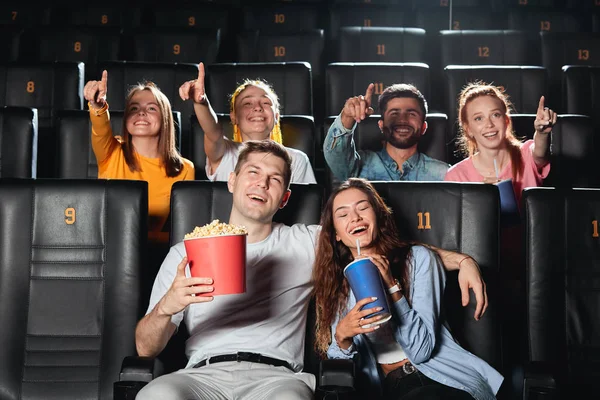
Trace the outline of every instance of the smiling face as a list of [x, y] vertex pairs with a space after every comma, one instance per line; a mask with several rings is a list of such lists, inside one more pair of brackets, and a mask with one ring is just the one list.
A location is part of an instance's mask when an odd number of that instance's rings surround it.
[[386, 141], [391, 145], [397, 148], [404, 149], [408, 149], [416, 146], [420, 138], [426, 130], [427, 125], [419, 103], [417, 99], [408, 97], [398, 97], [389, 100], [382, 120], [378, 122], [380, 129], [384, 135]]
[[150, 137], [159, 135], [162, 124], [162, 114], [155, 97], [149, 90], [141, 90], [133, 94], [126, 111], [125, 122], [127, 131], [134, 137]]
[[333, 222], [336, 235], [336, 240], [341, 242], [348, 247], [355, 258], [357, 255], [357, 239], [360, 245], [362, 255], [364, 252], [369, 253], [374, 244], [377, 228], [377, 221], [376, 214], [372, 206], [366, 193], [356, 188], [350, 188], [337, 194], [333, 202]]
[[228, 187], [233, 196], [232, 218], [242, 223], [245, 221], [263, 223], [271, 223], [273, 216], [277, 210], [285, 205], [290, 194], [285, 181], [285, 160], [271, 153], [255, 152], [249, 154], [243, 165], [239, 169], [239, 173], [231, 172], [228, 182]]
[[510, 121], [504, 103], [499, 99], [495, 97], [487, 95], [483, 95], [475, 98], [466, 104], [466, 121], [463, 121], [463, 127], [466, 134], [476, 142], [478, 149], [498, 149], [503, 148], [506, 144], [507, 131]]
[[231, 120], [233, 124], [237, 124], [240, 130], [243, 141], [252, 140], [264, 140], [269, 138], [275, 124], [279, 117], [275, 101], [262, 89], [258, 87], [249, 85], [235, 98], [235, 111], [230, 114]]

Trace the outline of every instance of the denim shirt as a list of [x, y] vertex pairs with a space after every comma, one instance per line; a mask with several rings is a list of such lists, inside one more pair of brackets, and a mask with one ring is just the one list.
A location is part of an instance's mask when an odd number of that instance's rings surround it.
[[402, 164], [403, 168], [399, 169], [397, 164], [390, 156], [384, 147], [379, 151], [361, 150], [357, 152], [353, 136], [356, 124], [349, 131], [344, 127], [339, 115], [330, 127], [326, 136], [323, 147], [325, 159], [329, 167], [336, 179], [343, 181], [351, 177], [358, 177], [373, 181], [442, 181], [449, 167], [446, 163], [432, 158], [422, 153], [417, 152]]
[[[476, 400], [492, 400], [499, 389], [504, 377], [486, 362], [463, 348], [454, 340], [450, 332], [441, 319], [445, 284], [445, 271], [441, 263], [432, 251], [422, 246], [412, 246], [409, 268], [410, 291], [411, 305], [404, 297], [390, 305], [394, 322], [394, 336], [415, 368], [433, 380], [451, 387], [467, 391]], [[375, 357], [364, 337], [356, 335], [349, 349], [341, 349], [334, 339], [327, 352], [328, 358], [351, 359], [358, 351], [361, 356], [359, 366], [367, 375], [372, 385], [380, 390], [383, 376], [379, 376]], [[348, 299], [346, 310], [352, 309], [357, 302], [351, 293]], [[332, 326], [331, 336], [334, 337], [337, 325], [341, 317], [338, 315]]]

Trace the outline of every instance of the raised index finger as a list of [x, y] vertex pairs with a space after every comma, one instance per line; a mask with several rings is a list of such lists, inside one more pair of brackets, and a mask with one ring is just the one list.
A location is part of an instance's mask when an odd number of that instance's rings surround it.
[[105, 86], [107, 85], [108, 75], [107, 70], [103, 70], [102, 74], [101, 83], [105, 85]]
[[197, 78], [199, 82], [204, 83], [205, 73], [204, 63], [200, 62], [198, 68], [198, 78]]
[[374, 89], [374, 84], [372, 83], [371, 82], [367, 88], [365, 95], [365, 100], [369, 106], [371, 103], [371, 99]]
[[543, 112], [545, 107], [545, 97], [543, 96], [541, 96], [538, 107], [538, 113]]

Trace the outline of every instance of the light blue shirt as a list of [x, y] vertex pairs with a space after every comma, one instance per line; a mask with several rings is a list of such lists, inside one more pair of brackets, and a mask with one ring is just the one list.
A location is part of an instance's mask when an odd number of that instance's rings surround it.
[[[486, 362], [463, 348], [454, 340], [450, 332], [440, 319], [445, 283], [445, 270], [435, 255], [428, 249], [422, 246], [413, 246], [410, 254], [409, 273], [411, 306], [404, 296], [392, 305], [391, 309], [395, 324], [394, 336], [411, 362], [419, 371], [433, 380], [454, 388], [465, 390], [477, 400], [494, 400], [504, 378]], [[350, 349], [342, 350], [334, 339], [327, 352], [329, 358], [351, 359], [358, 351], [362, 354], [366, 353], [371, 357], [361, 357], [362, 362], [371, 359], [371, 365], [365, 365], [372, 382], [381, 383], [383, 378], [379, 377], [372, 352], [363, 336], [357, 334]], [[346, 310], [350, 310], [356, 303], [355, 298], [350, 294]], [[340, 316], [332, 324], [332, 336], [333, 338]]]
[[351, 177], [358, 177], [373, 181], [442, 181], [449, 167], [447, 163], [432, 158], [422, 153], [417, 152], [402, 164], [402, 169], [398, 168], [397, 164], [390, 156], [384, 147], [379, 151], [361, 150], [357, 151], [353, 136], [356, 124], [349, 130], [344, 127], [339, 115], [330, 127], [324, 142], [323, 148], [325, 159], [331, 171], [338, 180], [344, 181]]

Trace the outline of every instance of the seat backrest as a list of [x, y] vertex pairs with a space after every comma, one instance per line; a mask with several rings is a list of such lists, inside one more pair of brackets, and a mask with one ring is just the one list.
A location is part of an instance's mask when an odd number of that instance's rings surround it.
[[[444, 68], [445, 80], [444, 96], [446, 102], [445, 109], [449, 119], [448, 143], [454, 143], [458, 129], [457, 115], [458, 111], [458, 97], [463, 87], [468, 83], [479, 80], [503, 87], [508, 95], [517, 113], [536, 113], [540, 97], [548, 94], [547, 72], [545, 68], [540, 66], [473, 66], [451, 65]], [[559, 99], [546, 98], [546, 105], [553, 109], [553, 101], [558, 103]], [[449, 160], [456, 158], [454, 146], [449, 146]]]
[[[541, 41], [543, 66], [547, 69], [553, 97], [558, 97], [562, 95], [562, 68], [566, 65], [583, 65], [596, 66], [600, 65], [600, 34], [587, 32], [588, 33], [540, 32]], [[556, 107], [555, 111], [562, 113], [568, 112], [562, 108], [563, 104], [558, 103]]]
[[199, 29], [195, 27], [177, 27], [150, 28], [144, 27], [123, 32], [124, 44], [123, 59], [133, 61], [179, 63], [197, 63], [201, 61], [207, 64], [215, 63], [218, 59], [221, 42], [221, 34], [220, 29]]
[[[285, 115], [280, 117], [280, 124], [283, 142], [285, 146], [303, 151], [308, 156], [309, 160], [314, 167], [316, 145], [315, 140], [316, 134], [315, 129], [315, 125], [313, 117], [300, 115]], [[190, 155], [193, 162], [196, 167], [196, 180], [204, 174], [206, 162], [206, 154], [204, 148], [204, 133], [195, 115], [190, 118], [192, 133], [192, 151]], [[233, 139], [233, 127], [232, 127], [229, 114], [217, 114], [219, 123], [222, 128], [224, 136]]]
[[472, 30], [501, 29], [505, 27], [501, 26], [497, 26], [502, 19], [484, 8], [464, 7], [453, 7], [450, 20], [449, 7], [445, 7], [431, 10], [420, 9], [416, 11], [413, 26], [425, 29], [428, 32], [437, 32], [443, 30]]
[[19, 53], [22, 46], [22, 38], [24, 30], [20, 26], [4, 25], [0, 25], [0, 61], [1, 63], [18, 61], [19, 57]]
[[596, 116], [600, 115], [600, 96], [597, 94], [600, 93], [600, 66], [575, 66], [567, 65], [562, 68], [563, 107], [564, 113], [575, 114], [581, 114], [591, 116]]
[[508, 30], [442, 30], [440, 34], [441, 61], [443, 66], [455, 64], [460, 65], [541, 65], [541, 57], [539, 53], [539, 36], [524, 31]]
[[35, 108], [21, 107], [5, 107], [0, 107], [0, 178], [36, 178], [37, 164], [37, 152], [38, 122], [37, 111]]
[[6, 284], [0, 292], [0, 323], [7, 328], [0, 331], [0, 344], [2, 348], [0, 385], [5, 399], [96, 399], [109, 400], [113, 398], [113, 383], [118, 380], [123, 357], [135, 353], [135, 326], [141, 314], [139, 284], [147, 233], [147, 183], [142, 181], [66, 180], [0, 180], [0, 281]]
[[312, 93], [312, 79], [311, 66], [306, 62], [268, 62], [264, 63], [219, 63], [207, 66], [205, 79], [207, 95], [215, 112], [220, 113], [230, 113], [229, 95], [246, 79], [259, 79], [266, 80], [273, 88], [279, 99], [282, 114], [307, 115], [313, 116]]
[[568, 10], [558, 10], [550, 8], [542, 9], [519, 9], [513, 8], [507, 11], [508, 17], [507, 29], [522, 30], [532, 32], [548, 31], [555, 32], [591, 32], [591, 19], [586, 18], [585, 14]]
[[[598, 155], [598, 149], [600, 145], [600, 140], [591, 117], [582, 115], [562, 114], [557, 116], [557, 122], [552, 131], [551, 138], [551, 169], [549, 175], [544, 181], [544, 186], [571, 187], [600, 187], [600, 172], [595, 165]], [[515, 114], [511, 116], [513, 123], [513, 128], [518, 137], [525, 139], [533, 139], [533, 124], [536, 118], [535, 114]]]
[[[56, 128], [58, 144], [58, 148], [56, 157], [57, 169], [56, 177], [66, 179], [98, 178], [98, 168], [97, 161], [91, 146], [91, 124], [88, 110], [58, 110], [56, 117]], [[110, 109], [112, 135], [121, 136], [124, 112]], [[177, 143], [181, 142], [181, 112], [173, 111]]]
[[331, 6], [329, 28], [329, 34], [332, 39], [336, 41], [340, 28], [356, 26], [361, 27], [405, 27], [411, 19], [410, 12], [405, 8], [379, 4], [366, 4], [335, 4]]
[[56, 148], [56, 137], [53, 122], [54, 112], [59, 109], [83, 109], [83, 92], [85, 68], [82, 62], [54, 62], [24, 63], [18, 62], [0, 65], [0, 106], [18, 106], [36, 108], [38, 112], [38, 147], [45, 150], [38, 153], [38, 165], [37, 176], [42, 178], [51, 177], [55, 172], [54, 152]]
[[371, 105], [375, 113], [378, 113], [377, 98], [386, 87], [396, 83], [410, 83], [415, 85], [428, 100], [430, 92], [429, 69], [425, 63], [331, 63], [326, 68], [326, 98], [325, 117], [337, 116], [342, 110], [347, 99], [365, 93], [369, 84], [374, 82], [375, 86]]
[[453, 333], [462, 346], [486, 361], [500, 371], [502, 367], [502, 357], [499, 318], [499, 303], [496, 290], [499, 268], [499, 193], [495, 185], [447, 182], [416, 182], [395, 181], [391, 182], [373, 182], [374, 186], [391, 208], [402, 238], [412, 240], [471, 255], [478, 263], [487, 286], [490, 307], [478, 322], [473, 319], [475, 300], [472, 296], [469, 306], [462, 308], [460, 298], [460, 293], [455, 273], [448, 273], [445, 305], [449, 322]]
[[[532, 188], [525, 190], [523, 195], [526, 229], [527, 307], [528, 327], [529, 361], [548, 364], [550, 371], [558, 372], [557, 380], [559, 384], [570, 384], [570, 388], [589, 393], [586, 389], [597, 386], [597, 379], [600, 374], [600, 357], [597, 352], [600, 329], [598, 322], [600, 298], [600, 237], [599, 233], [600, 209], [600, 189], [574, 189]], [[576, 393], [567, 389], [569, 396]]]
[[52, 62], [56, 61], [67, 62], [83, 62], [85, 66], [85, 81], [92, 80], [99, 80], [102, 72], [97, 70], [96, 66], [99, 61], [114, 60], [119, 60], [121, 53], [121, 29], [117, 27], [70, 26], [43, 26], [25, 30], [23, 43], [27, 46], [21, 50], [21, 59], [33, 62]]
[[99, 5], [98, 4], [90, 5], [63, 3], [54, 3], [46, 9], [46, 21], [49, 25], [56, 26], [69, 26], [108, 27], [127, 27], [138, 26], [141, 24], [142, 16], [141, 8], [131, 5], [127, 7], [123, 7], [119, 4], [111, 2]]
[[256, 4], [248, 5], [244, 4], [241, 11], [242, 15], [242, 28], [248, 30], [260, 30], [264, 32], [277, 33], [285, 33], [298, 32], [303, 30], [322, 29], [324, 24], [323, 16], [328, 14], [323, 12], [322, 5], [297, 2], [300, 4], [287, 4], [284, 2], [272, 2], [269, 4]]
[[335, 62], [426, 62], [425, 30], [418, 28], [374, 27], [362, 27], [343, 27], [339, 29], [335, 46], [337, 54]]
[[[426, 121], [428, 125], [426, 132], [420, 139], [418, 143], [418, 151], [438, 160], [447, 162], [446, 137], [446, 131], [448, 123], [446, 114], [431, 113], [427, 114]], [[377, 151], [381, 150], [384, 137], [378, 125], [381, 115], [372, 115], [359, 123], [354, 132], [354, 141], [357, 150], [366, 150]], [[336, 118], [334, 117], [328, 117], [323, 124], [323, 130], [325, 136], [327, 131]]]
[[305, 61], [310, 63], [313, 79], [320, 80], [324, 72], [324, 63], [325, 37], [323, 29], [311, 29], [297, 32], [287, 33], [266, 33], [260, 30], [242, 31], [237, 36], [237, 49], [238, 61], [245, 63], [257, 62], [261, 63], [266, 62], [282, 62]]

